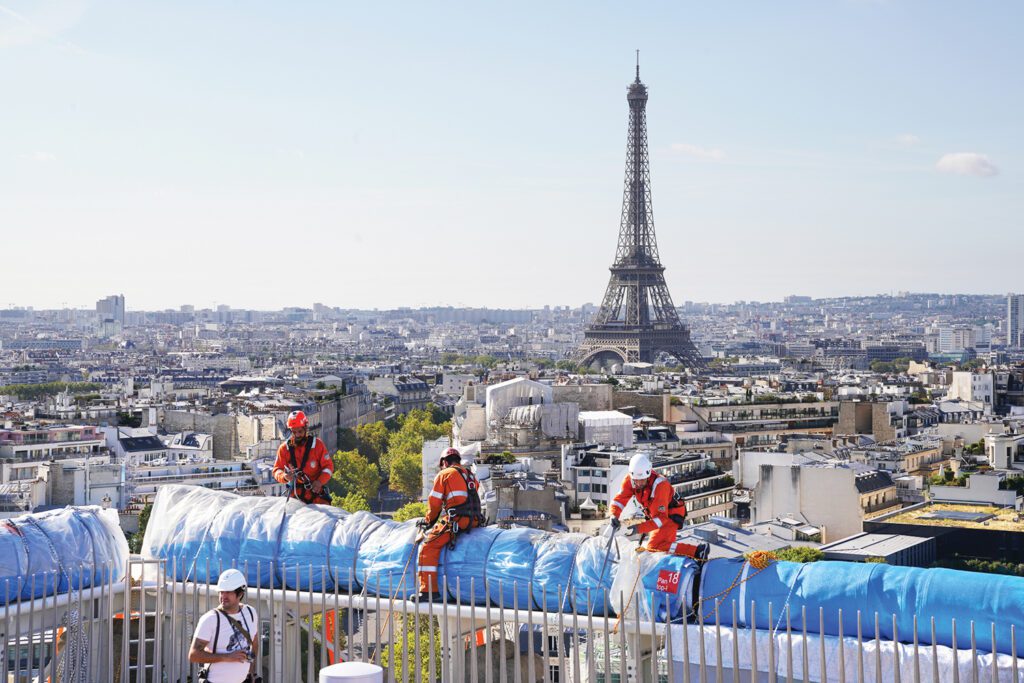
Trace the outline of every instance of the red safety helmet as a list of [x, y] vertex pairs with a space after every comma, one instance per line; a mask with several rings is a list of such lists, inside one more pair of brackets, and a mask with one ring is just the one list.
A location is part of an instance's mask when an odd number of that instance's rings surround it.
[[297, 428], [304, 428], [308, 427], [308, 420], [303, 411], [294, 411], [289, 414], [286, 424], [291, 431]]
[[439, 460], [438, 466], [442, 468], [448, 465], [447, 459], [452, 456], [455, 456], [461, 459], [461, 455], [459, 450], [453, 447], [449, 447], [449, 448], [445, 450]]

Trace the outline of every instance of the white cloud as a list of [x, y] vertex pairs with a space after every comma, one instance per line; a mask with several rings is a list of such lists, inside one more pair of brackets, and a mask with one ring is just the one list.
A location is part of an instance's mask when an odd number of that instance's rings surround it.
[[725, 154], [722, 149], [714, 148], [705, 148], [686, 143], [675, 143], [670, 146], [672, 151], [694, 157], [700, 159], [715, 161], [720, 161], [725, 158]]
[[46, 163], [54, 161], [57, 158], [51, 153], [37, 150], [31, 153], [21, 155], [22, 159], [37, 163]]
[[903, 147], [912, 147], [918, 145], [921, 141], [917, 135], [907, 133], [896, 136], [896, 143]]
[[990, 177], [998, 174], [999, 170], [986, 155], [972, 152], [947, 153], [937, 161], [936, 168], [941, 172], [963, 175], [971, 175], [979, 177]]

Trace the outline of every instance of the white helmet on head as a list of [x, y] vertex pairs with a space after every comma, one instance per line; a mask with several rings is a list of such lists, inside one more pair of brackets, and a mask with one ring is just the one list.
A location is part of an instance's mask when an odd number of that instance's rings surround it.
[[248, 585], [245, 577], [239, 570], [231, 568], [224, 571], [220, 576], [217, 585], [217, 592], [224, 592], [235, 591], [240, 588], [245, 589]]
[[651, 477], [652, 465], [650, 458], [645, 453], [637, 453], [630, 459], [629, 466], [629, 476], [635, 480], [642, 480]]

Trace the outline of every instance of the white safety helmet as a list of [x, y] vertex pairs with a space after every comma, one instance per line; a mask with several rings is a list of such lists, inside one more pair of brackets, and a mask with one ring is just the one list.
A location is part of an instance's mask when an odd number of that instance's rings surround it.
[[244, 589], [248, 586], [245, 576], [237, 569], [232, 568], [224, 571], [220, 576], [217, 585], [217, 592], [233, 592], [240, 588]]
[[652, 470], [652, 464], [649, 457], [643, 453], [637, 453], [630, 459], [629, 466], [629, 476], [634, 480], [645, 480], [651, 476]]

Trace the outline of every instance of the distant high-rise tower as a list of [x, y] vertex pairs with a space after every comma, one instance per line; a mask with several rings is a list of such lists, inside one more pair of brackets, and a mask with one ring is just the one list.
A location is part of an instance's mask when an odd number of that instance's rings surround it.
[[123, 327], [125, 319], [125, 299], [123, 295], [112, 295], [102, 299], [98, 300], [96, 304], [96, 311], [101, 323], [106, 321], [118, 324]]
[[659, 257], [653, 221], [645, 109], [648, 97], [646, 86], [640, 81], [637, 65], [636, 80], [628, 87], [629, 127], [623, 203], [616, 255], [607, 289], [599, 311], [586, 330], [584, 340], [574, 356], [582, 363], [607, 366], [619, 362], [653, 362], [659, 352], [669, 353], [689, 368], [703, 368], [703, 362], [690, 337], [689, 329], [680, 319], [668, 291]]
[[1007, 345], [1013, 347], [1024, 347], [1024, 294], [1009, 294], [1007, 300]]

